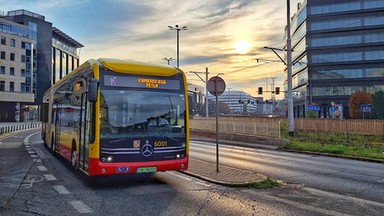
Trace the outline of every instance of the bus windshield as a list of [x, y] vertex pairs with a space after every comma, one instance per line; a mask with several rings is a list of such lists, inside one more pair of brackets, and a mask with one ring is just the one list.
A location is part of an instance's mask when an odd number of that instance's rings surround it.
[[134, 90], [105, 90], [101, 90], [101, 138], [108, 138], [137, 137], [145, 135], [155, 136], [168, 134], [169, 136], [176, 135], [176, 136], [185, 135], [185, 100], [184, 95], [180, 92], [164, 92], [156, 91]]

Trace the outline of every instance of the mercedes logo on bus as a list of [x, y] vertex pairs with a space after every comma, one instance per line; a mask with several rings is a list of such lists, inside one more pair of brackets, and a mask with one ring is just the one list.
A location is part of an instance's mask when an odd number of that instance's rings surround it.
[[152, 155], [153, 153], [153, 148], [150, 144], [146, 143], [148, 144], [143, 145], [141, 149], [141, 152], [143, 156], [148, 157]]

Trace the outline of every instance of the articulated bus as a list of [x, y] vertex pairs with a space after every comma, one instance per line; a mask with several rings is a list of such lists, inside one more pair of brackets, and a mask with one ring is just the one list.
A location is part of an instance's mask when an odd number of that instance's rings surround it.
[[67, 160], [74, 169], [78, 169], [90, 176], [144, 173], [172, 170], [184, 170], [188, 168], [189, 143], [188, 97], [186, 79], [185, 75], [180, 69], [164, 65], [159, 65], [104, 58], [96, 60], [89, 60], [49, 88], [43, 98], [43, 114], [42, 137], [46, 146], [55, 155], [61, 156]]

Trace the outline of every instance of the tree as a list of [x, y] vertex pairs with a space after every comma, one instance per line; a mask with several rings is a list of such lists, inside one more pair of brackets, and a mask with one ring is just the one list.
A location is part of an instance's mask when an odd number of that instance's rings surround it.
[[359, 118], [360, 109], [360, 105], [363, 104], [371, 104], [372, 102], [372, 96], [371, 94], [367, 92], [357, 91], [351, 95], [349, 102], [349, 113], [352, 119], [353, 118]]
[[384, 91], [382, 90], [381, 90], [377, 92], [372, 96], [373, 113], [376, 118], [384, 119]]
[[[230, 113], [230, 109], [228, 105], [224, 102], [219, 101], [218, 104], [218, 113], [228, 114]], [[211, 114], [215, 114], [216, 112], [216, 105], [214, 101], [210, 103], [209, 104], [209, 113]]]

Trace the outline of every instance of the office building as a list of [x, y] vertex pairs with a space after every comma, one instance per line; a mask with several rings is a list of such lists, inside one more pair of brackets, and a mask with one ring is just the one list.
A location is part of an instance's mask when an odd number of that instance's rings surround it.
[[297, 13], [291, 18], [292, 55], [293, 64], [292, 77], [294, 96], [294, 117], [304, 117], [308, 111], [305, 104], [310, 105], [318, 117], [331, 118], [336, 117], [349, 118], [349, 110], [348, 106], [350, 97], [354, 92], [359, 91], [374, 93], [384, 88], [384, 0], [306, 0], [297, 6]]
[[25, 10], [15, 10], [0, 14], [0, 31], [2, 43], [0, 46], [1, 52], [0, 66], [2, 70], [0, 76], [0, 103], [2, 108], [0, 111], [0, 121], [15, 121], [38, 120], [38, 113], [44, 92], [54, 83], [63, 77], [79, 65], [79, 58], [78, 49], [84, 46], [58, 29], [52, 26], [52, 23], [46, 21], [44, 16]]
[[[253, 115], [257, 114], [257, 103], [263, 104], [262, 98], [256, 98], [245, 92], [241, 91], [232, 90], [230, 91], [225, 91], [222, 95], [218, 96], [218, 102], [221, 102], [227, 105], [229, 109], [229, 113], [225, 113], [223, 114], [244, 115]], [[212, 104], [212, 108], [216, 100], [215, 96], [209, 95], [208, 94], [208, 99], [210, 104]]]

